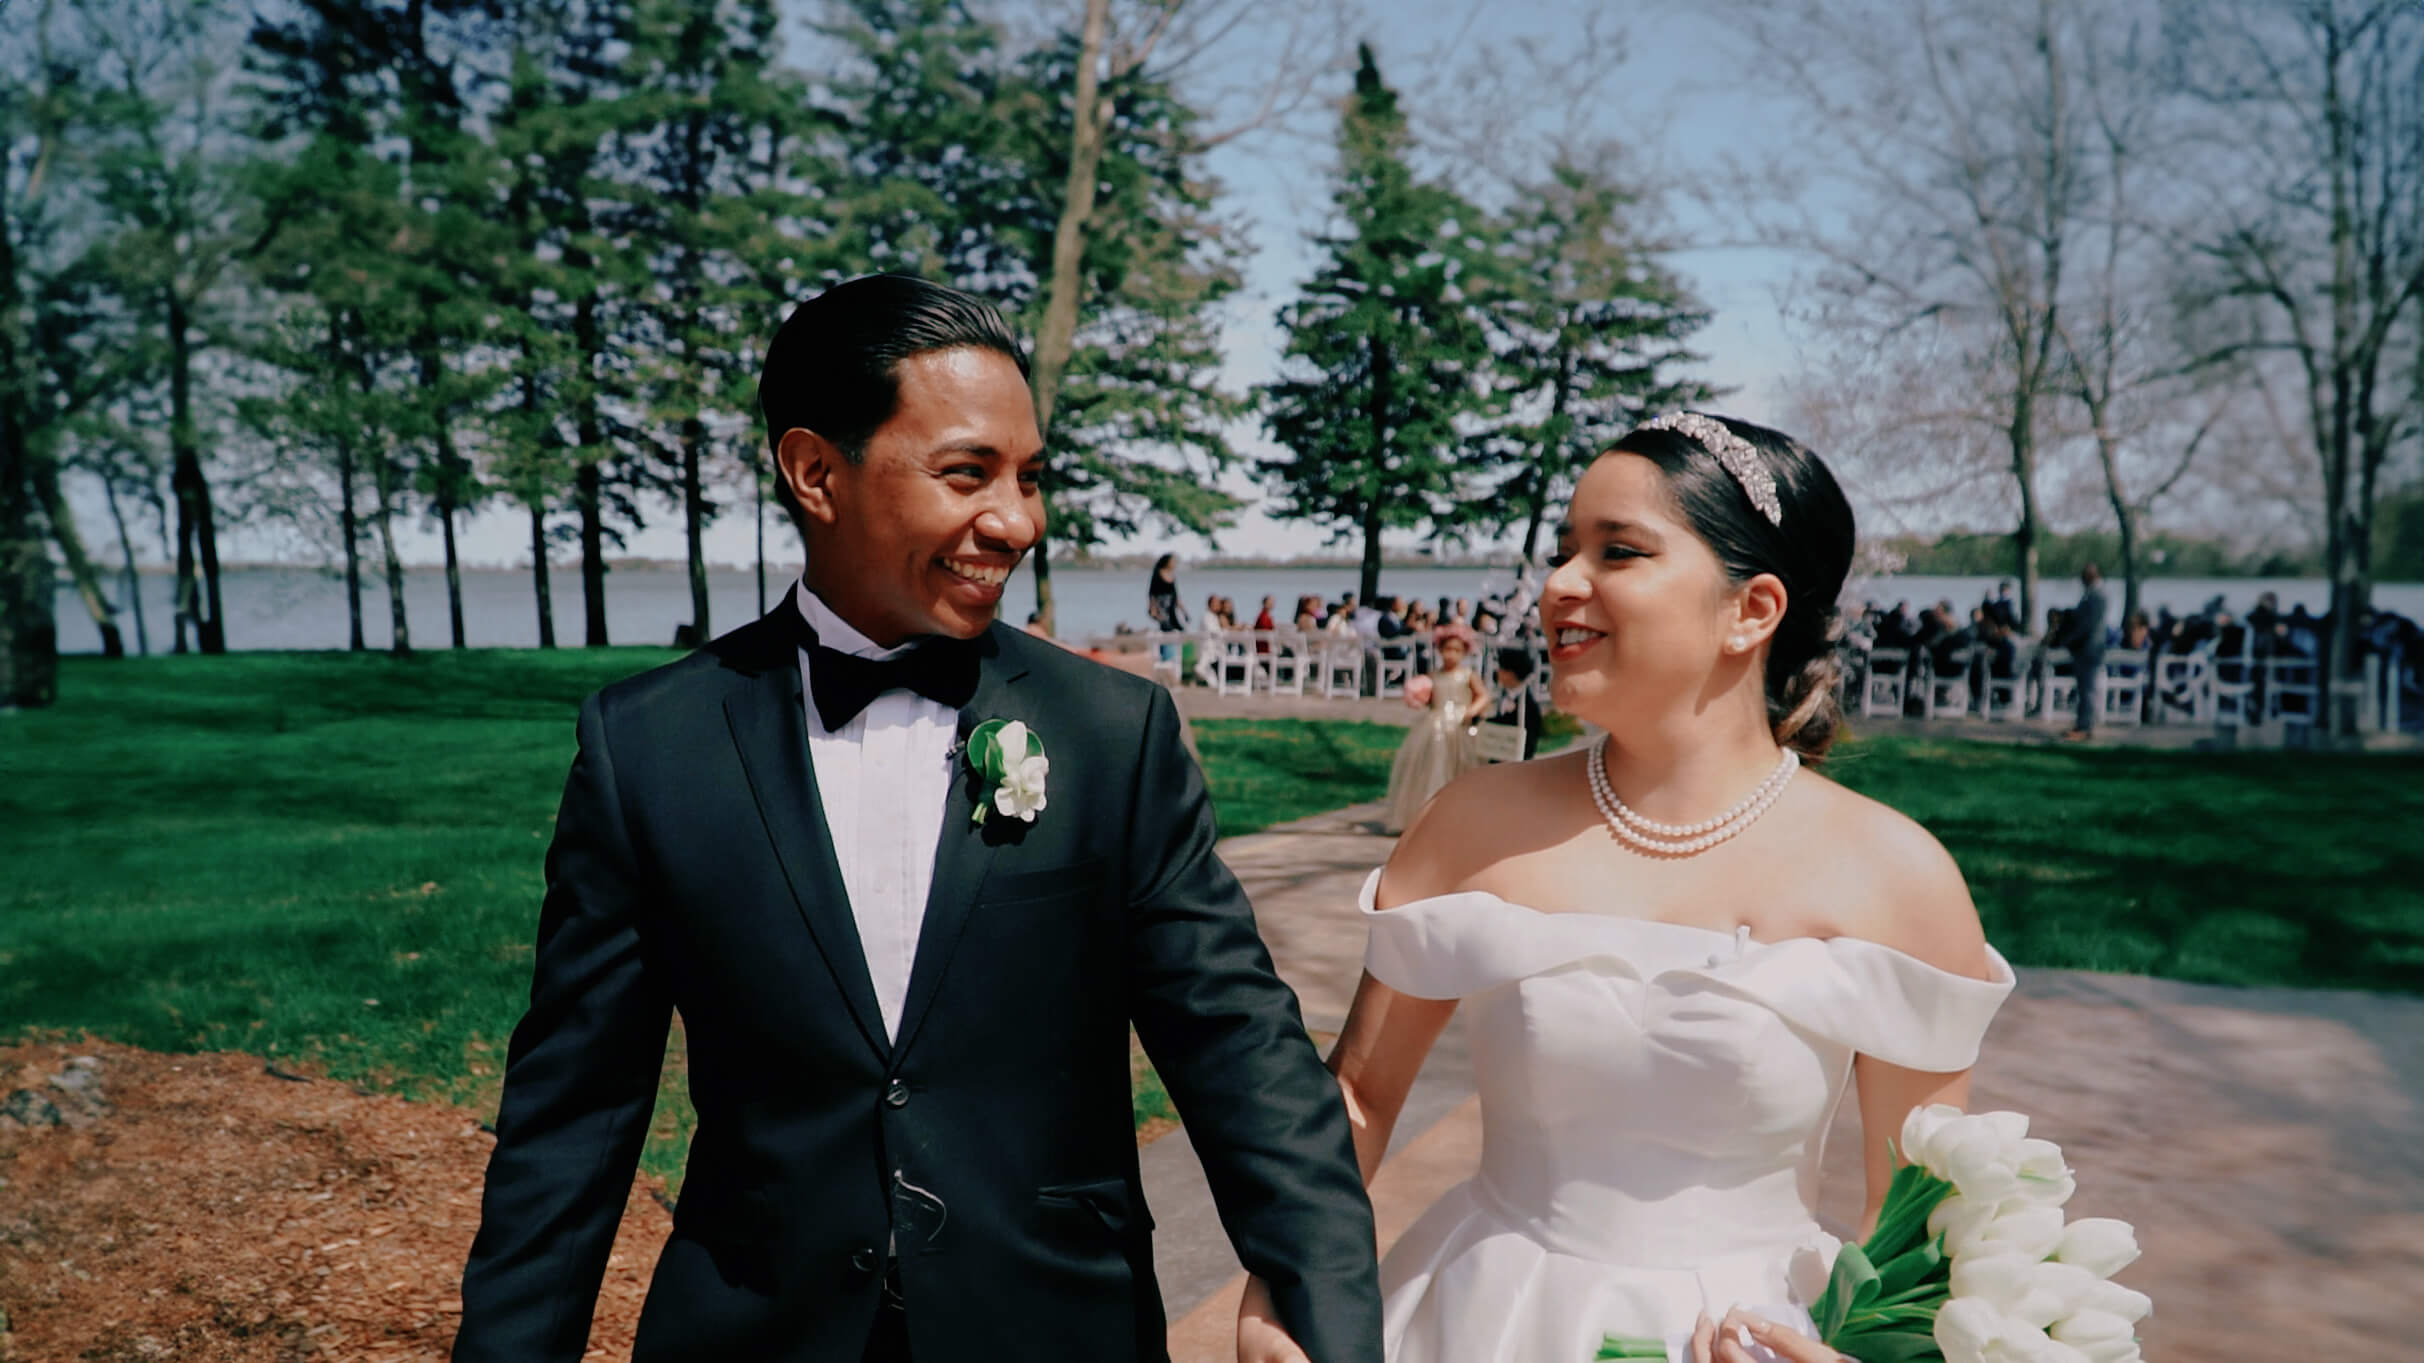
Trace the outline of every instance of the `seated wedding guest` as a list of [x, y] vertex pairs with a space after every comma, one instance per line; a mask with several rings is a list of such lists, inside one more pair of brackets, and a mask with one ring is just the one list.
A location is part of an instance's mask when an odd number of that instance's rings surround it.
[[1261, 600], [1260, 609], [1252, 627], [1258, 631], [1266, 631], [1278, 628], [1273, 611], [1275, 598], [1266, 594]]
[[1544, 720], [1543, 712], [1529, 685], [1535, 662], [1528, 649], [1506, 648], [1496, 652], [1496, 699], [1486, 719], [1492, 723], [1520, 725], [1524, 733], [1523, 760], [1531, 760], [1536, 754]]
[[1348, 593], [1343, 595], [1337, 608], [1330, 612], [1324, 621], [1324, 631], [1335, 637], [1358, 637], [1363, 634], [1358, 622], [1358, 609], [1355, 594]]
[[1471, 625], [1476, 618], [1472, 601], [1460, 598], [1454, 601], [1451, 613], [1446, 613], [1442, 623], [1450, 623]]
[[2123, 622], [2119, 647], [2124, 650], [2138, 650], [2151, 651], [2153, 636], [2151, 625], [2144, 611], [2132, 611]]
[[1294, 619], [1294, 628], [1303, 633], [1310, 634], [1321, 630], [1323, 623], [1321, 616], [1319, 598], [1305, 594], [1299, 598]]
[[1875, 640], [1878, 647], [1900, 649], [1910, 647], [1918, 631], [1918, 621], [1912, 616], [1908, 602], [1896, 602], [1893, 609], [1880, 619]]
[[2014, 583], [2008, 579], [1999, 581], [1995, 594], [1982, 603], [1989, 616], [1999, 621], [2006, 629], [2017, 631], [2020, 627], [2018, 604], [2013, 595]]
[[1344, 598], [1342, 607], [1352, 620], [1355, 633], [1369, 642], [1385, 637], [1382, 627], [1382, 621], [1390, 616], [1375, 603], [1358, 604], [1357, 599], [1352, 593]]

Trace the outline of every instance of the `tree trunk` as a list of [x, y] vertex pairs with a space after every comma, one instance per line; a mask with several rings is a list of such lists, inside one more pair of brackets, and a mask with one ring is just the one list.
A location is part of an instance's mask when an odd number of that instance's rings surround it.
[[83, 543], [61, 489], [56, 464], [46, 460], [36, 460], [30, 467], [32, 489], [51, 530], [51, 538], [61, 551], [77, 593], [101, 635], [104, 657], [114, 659], [125, 657], [124, 641], [116, 620], [116, 607], [109, 601], [97, 571]]
[[1564, 455], [1568, 438], [1565, 418], [1569, 401], [1575, 362], [1574, 347], [1561, 339], [1558, 372], [1553, 392], [1552, 409], [1540, 450], [1526, 480], [1525, 497], [1528, 504], [1527, 525], [1522, 554], [1524, 563], [1534, 562], [1552, 480], [1551, 469]]
[[398, 656], [410, 654], [411, 646], [405, 599], [404, 575], [393, 532], [394, 470], [392, 458], [383, 450], [373, 454], [377, 503], [375, 517], [383, 553], [391, 616], [391, 651]]
[[[35, 523], [28, 468], [33, 458], [20, 405], [22, 377], [16, 367], [19, 362], [8, 333], [14, 317], [0, 315], [0, 412], [0, 709], [45, 707], [56, 701], [58, 664], [54, 606], [55, 573], [46, 542]], [[0, 271], [11, 268], [0, 244]], [[0, 219], [0, 242], [9, 229]], [[0, 288], [8, 287], [14, 279], [0, 279]]]
[[21, 351], [18, 327], [22, 303], [14, 240], [17, 208], [6, 201], [7, 176], [0, 174], [0, 710], [46, 706], [56, 701], [58, 663], [54, 603], [54, 572], [45, 543], [34, 523], [29, 466], [36, 456], [30, 444], [31, 360]]
[[[598, 462], [602, 457], [603, 427], [593, 386], [601, 354], [594, 297], [584, 295], [577, 306], [575, 316], [576, 343], [585, 377], [592, 381], [583, 387], [578, 434], [583, 450], [576, 475], [575, 504], [580, 519], [581, 565], [584, 600], [585, 647], [605, 647], [609, 642], [606, 614], [603, 514], [603, 478]], [[585, 253], [568, 253], [567, 260], [584, 269], [589, 259]]]
[[2020, 497], [2020, 517], [2014, 533], [2015, 569], [2019, 584], [2020, 634], [2029, 635], [2036, 633], [2040, 519], [2034, 483], [2033, 400], [2024, 389], [2015, 401], [2013, 421], [2008, 433], [2012, 454], [2012, 469]]
[[[1039, 428], [1048, 440], [1058, 394], [1072, 352], [1083, 283], [1082, 265], [1086, 228], [1092, 212], [1108, 110], [1100, 95], [1099, 70], [1107, 25], [1109, 0], [1087, 0], [1076, 76], [1069, 168], [1054, 238], [1047, 304], [1031, 368]], [[1035, 577], [1037, 610], [1047, 634], [1055, 629], [1056, 609], [1050, 575], [1048, 515], [1030, 555]]]
[[1369, 414], [1371, 440], [1367, 455], [1366, 482], [1362, 522], [1364, 541], [1359, 580], [1359, 600], [1377, 607], [1388, 449], [1388, 414], [1391, 400], [1392, 358], [1388, 343], [1377, 335], [1369, 341], [1372, 360], [1372, 393]]
[[53, 615], [54, 569], [45, 542], [33, 523], [33, 503], [26, 486], [23, 429], [15, 414], [13, 401], [0, 401], [0, 491], [0, 709], [45, 707], [56, 701], [58, 664], [55, 619]]
[[441, 526], [452, 647], [459, 650], [467, 647], [455, 522], [462, 500], [464, 471], [451, 434], [450, 413], [443, 398], [444, 364], [433, 337], [421, 337], [418, 358], [423, 400], [431, 404], [434, 424], [434, 450], [436, 461], [434, 499]]
[[[179, 510], [179, 602], [195, 626], [197, 648], [206, 655], [223, 653], [226, 647], [214, 517], [208, 484], [201, 464], [191, 402], [191, 350], [189, 326], [184, 299], [172, 288], [166, 292], [172, 406], [170, 435], [174, 461], [172, 479]], [[198, 562], [200, 574], [198, 594], [193, 574]], [[177, 651], [183, 651], [182, 629]]]
[[551, 588], [543, 498], [534, 496], [528, 501], [533, 559], [534, 587], [538, 628], [538, 646], [543, 649], [557, 648], [553, 624]]
[[337, 442], [341, 533], [343, 542], [349, 626], [349, 651], [365, 652], [360, 547], [361, 532], [356, 501], [356, 464], [353, 442], [349, 436], [340, 435]]
[[118, 497], [115, 479], [105, 476], [102, 481], [106, 503], [121, 544], [123, 589], [133, 618], [139, 656], [149, 656], [148, 635], [141, 594], [141, 583], [131, 539], [131, 533]]
[[706, 438], [704, 423], [694, 414], [683, 422], [683, 494], [688, 573], [692, 608], [692, 647], [703, 646], [710, 637], [710, 607], [707, 576], [703, 556], [703, 492], [701, 468]]

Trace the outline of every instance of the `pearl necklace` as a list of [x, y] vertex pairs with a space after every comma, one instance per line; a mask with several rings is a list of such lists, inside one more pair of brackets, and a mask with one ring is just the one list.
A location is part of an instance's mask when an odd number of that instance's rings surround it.
[[1588, 767], [1593, 797], [1598, 809], [1618, 838], [1644, 851], [1669, 857], [1695, 855], [1735, 836], [1763, 815], [1781, 795], [1800, 763], [1796, 752], [1787, 748], [1770, 774], [1739, 803], [1716, 817], [1690, 824], [1668, 824], [1651, 820], [1628, 807], [1615, 793], [1606, 772], [1607, 735], [1602, 735], [1592, 750]]

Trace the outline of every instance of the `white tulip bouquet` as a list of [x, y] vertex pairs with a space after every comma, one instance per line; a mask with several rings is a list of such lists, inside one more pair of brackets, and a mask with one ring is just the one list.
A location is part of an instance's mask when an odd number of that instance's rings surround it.
[[[2149, 1297], [2109, 1280], [2140, 1253], [2130, 1224], [2106, 1217], [2066, 1221], [2062, 1209], [2076, 1186], [2057, 1144], [2028, 1137], [2028, 1117], [2012, 1111], [1969, 1114], [1938, 1104], [1910, 1112], [1900, 1134], [1898, 1167], [1871, 1235], [1862, 1244], [1843, 1246], [1811, 1314], [1822, 1342], [1861, 1363], [2140, 1363], [2134, 1324], [2152, 1310]], [[1667, 1358], [1665, 1342], [1608, 1337], [1597, 1359]]]

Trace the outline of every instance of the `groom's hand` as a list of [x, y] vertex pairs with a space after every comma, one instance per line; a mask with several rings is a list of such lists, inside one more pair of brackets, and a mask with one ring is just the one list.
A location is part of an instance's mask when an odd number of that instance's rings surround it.
[[1249, 1277], [1240, 1306], [1237, 1345], [1238, 1363], [1310, 1363], [1308, 1357], [1279, 1322], [1266, 1288], [1259, 1278]]

